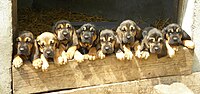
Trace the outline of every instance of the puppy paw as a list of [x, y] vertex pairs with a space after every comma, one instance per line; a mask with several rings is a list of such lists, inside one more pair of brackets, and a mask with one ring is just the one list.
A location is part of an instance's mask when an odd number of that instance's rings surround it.
[[178, 51], [178, 46], [176, 46], [174, 47], [171, 48], [175, 51]]
[[172, 49], [168, 49], [168, 54], [171, 59], [175, 54], [175, 51]]
[[66, 54], [67, 59], [72, 59], [73, 57], [73, 53], [72, 55], [73, 52], [68, 51]]
[[135, 51], [135, 55], [136, 57], [141, 58], [141, 52], [139, 51]]
[[103, 52], [101, 50], [98, 54], [98, 56], [100, 59], [104, 59], [105, 58], [105, 54], [101, 53]]
[[42, 64], [42, 60], [40, 59], [35, 59], [34, 61], [33, 59], [32, 65], [33, 65], [35, 69], [37, 69], [41, 68]]
[[95, 60], [96, 58], [96, 56], [90, 55], [88, 55], [88, 60]]
[[195, 45], [193, 41], [189, 40], [185, 40], [184, 42], [184, 46], [185, 46], [190, 49], [194, 49], [195, 47]]
[[42, 67], [42, 71], [44, 72], [45, 70], [46, 72], [49, 66], [48, 62], [43, 62]]
[[148, 59], [148, 58], [150, 55], [148, 51], [142, 51], [141, 54], [141, 58]]
[[125, 51], [125, 56], [127, 60], [132, 60], [133, 56], [133, 53], [131, 51], [127, 51], [126, 53]]
[[63, 64], [66, 64], [68, 62], [67, 55], [66, 54], [62, 54]]
[[18, 56], [14, 58], [13, 63], [14, 67], [18, 68], [22, 66], [23, 65], [23, 61], [22, 58], [21, 58]]
[[57, 62], [59, 65], [63, 65], [67, 63], [65, 62], [63, 56], [62, 58], [61, 56], [57, 58], [58, 61]]
[[78, 62], [83, 62], [84, 60], [84, 55], [83, 55], [79, 52], [75, 52], [74, 60], [76, 60]]
[[122, 52], [118, 52], [120, 53], [116, 53], [116, 58], [120, 60], [124, 60], [125, 58], [125, 54]]

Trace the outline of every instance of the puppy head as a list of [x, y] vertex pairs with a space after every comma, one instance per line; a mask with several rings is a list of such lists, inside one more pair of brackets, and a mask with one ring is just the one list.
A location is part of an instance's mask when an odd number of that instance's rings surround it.
[[92, 44], [97, 38], [97, 32], [94, 25], [93, 25], [89, 23], [86, 24], [85, 23], [82, 27], [81, 25], [81, 28], [76, 31], [80, 42], [83, 43]]
[[162, 50], [164, 43], [164, 38], [160, 30], [159, 30], [155, 28], [151, 29], [148, 33], [146, 39], [147, 37], [147, 43], [149, 47], [150, 51], [150, 53], [153, 53], [160, 54]]
[[65, 20], [61, 20], [57, 22], [56, 23], [53, 27], [53, 32], [56, 33], [57, 37], [59, 41], [68, 41], [72, 39], [73, 39], [73, 34], [75, 30], [73, 26], [71, 25], [69, 21]]
[[121, 39], [123, 43], [133, 43], [134, 42], [136, 37], [138, 37], [140, 33], [139, 33], [141, 29], [137, 26], [135, 22], [131, 20], [126, 20], [124, 21], [123, 21], [117, 29], [117, 31], [116, 31], [119, 37], [120, 39], [121, 37], [120, 41]]
[[169, 44], [172, 45], [178, 45], [182, 43], [181, 39], [182, 39], [183, 36], [184, 38], [184, 33], [185, 33], [182, 29], [180, 25], [176, 24], [170, 24], [161, 31], [163, 32], [165, 36], [168, 41]]
[[56, 36], [52, 33], [48, 32], [45, 32], [43, 33], [36, 38], [38, 39], [36, 39], [38, 44], [39, 50], [40, 52], [44, 54], [45, 58], [53, 58], [54, 56], [54, 55], [56, 48], [57, 44], [58, 46], [58, 41]]
[[117, 43], [116, 34], [115, 36], [114, 31], [107, 29], [103, 30], [100, 32], [100, 41], [101, 49], [104, 54], [110, 54], [114, 52], [116, 41]]
[[23, 55], [27, 56], [31, 54], [31, 51], [34, 45], [34, 37], [32, 33], [28, 31], [23, 31], [16, 40], [17, 42], [17, 54], [22, 55]]

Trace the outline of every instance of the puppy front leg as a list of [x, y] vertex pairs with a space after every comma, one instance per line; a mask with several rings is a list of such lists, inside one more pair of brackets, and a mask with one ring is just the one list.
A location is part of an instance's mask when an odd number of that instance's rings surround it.
[[190, 49], [194, 49], [195, 47], [195, 45], [193, 41], [191, 40], [183, 40], [183, 45]]
[[37, 69], [41, 68], [43, 62], [42, 61], [40, 58], [36, 58], [38, 59], [34, 59], [32, 62], [32, 66], [33, 65], [35, 69]]
[[18, 68], [22, 66], [23, 64], [23, 59], [18, 55], [17, 54], [13, 60], [13, 63], [14, 67]]
[[67, 51], [66, 53], [67, 59], [72, 59], [77, 48], [77, 46], [71, 46]]
[[97, 56], [97, 49], [94, 47], [92, 47], [89, 51], [88, 55], [88, 59], [91, 60], [95, 60]]
[[64, 60], [64, 58], [63, 53], [65, 56], [65, 51], [60, 49], [56, 49], [54, 58], [54, 62], [57, 64], [62, 65], [66, 63]]
[[119, 49], [116, 53], [116, 58], [120, 60], [124, 60], [125, 56], [125, 54]]
[[49, 66], [49, 64], [47, 60], [43, 54], [41, 54], [41, 59], [43, 63], [42, 66], [42, 71], [46, 71]]
[[168, 54], [171, 59], [175, 54], [175, 51], [173, 49], [169, 44], [167, 40], [165, 43], [166, 43], [167, 51]]
[[133, 56], [133, 54], [130, 48], [130, 46], [126, 47], [126, 45], [123, 46], [123, 47], [125, 54], [125, 58], [126, 56], [127, 60], [132, 60]]
[[77, 50], [76, 50], [74, 55], [74, 59], [78, 62], [83, 62], [84, 60], [84, 55], [83, 55]]
[[139, 42], [137, 43], [136, 43], [134, 47], [135, 55], [136, 57], [141, 58], [141, 52], [142, 48]]
[[103, 50], [100, 50], [96, 53], [98, 53], [98, 57], [101, 59], [104, 59], [105, 58], [105, 54], [101, 51]]

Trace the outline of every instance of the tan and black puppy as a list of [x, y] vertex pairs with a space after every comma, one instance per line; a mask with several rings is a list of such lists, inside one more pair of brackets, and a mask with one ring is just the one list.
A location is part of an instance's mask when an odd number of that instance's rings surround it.
[[28, 31], [23, 31], [23, 33], [22, 31], [16, 40], [17, 42], [17, 53], [14, 57], [13, 62], [14, 67], [19, 68], [23, 63], [24, 62], [28, 60], [32, 61], [33, 65], [36, 63], [41, 63], [41, 60], [37, 57], [38, 53], [38, 51], [37, 47], [36, 42], [32, 33]]
[[120, 41], [121, 41], [122, 45], [123, 45], [123, 49], [125, 52], [125, 58], [129, 60], [131, 60], [133, 56], [132, 49], [134, 49], [137, 56], [137, 54], [139, 54], [139, 40], [143, 39], [142, 38], [142, 33], [140, 28], [139, 27], [134, 21], [130, 20], [126, 20], [122, 22], [118, 27], [116, 31]]
[[187, 48], [194, 49], [195, 46], [192, 40], [191, 41], [191, 37], [182, 29], [180, 25], [173, 23], [174, 24], [170, 24], [163, 29], [162, 32], [164, 33], [165, 37], [166, 38], [169, 45], [176, 51], [178, 51], [178, 48], [176, 48], [180, 45], [183, 45], [187, 47]]
[[60, 54], [57, 48], [58, 44], [58, 41], [56, 35], [52, 33], [48, 32], [45, 32], [43, 33], [36, 38], [39, 51], [39, 56], [42, 61], [42, 66], [41, 66], [43, 71], [47, 70], [47, 69], [49, 66], [49, 60], [53, 60], [56, 64], [62, 64], [64, 61], [62, 57], [61, 56], [61, 52]]
[[62, 54], [63, 60], [64, 58], [64, 63], [68, 62], [67, 61], [67, 59], [72, 59], [77, 48], [78, 42], [78, 41], [75, 29], [71, 24], [69, 21], [65, 20], [61, 20], [57, 22], [56, 22], [54, 26], [53, 25], [53, 30], [52, 30], [57, 36], [59, 43], [59, 49]]
[[116, 55], [117, 59], [122, 60], [124, 59], [124, 55], [123, 51], [122, 46], [117, 36], [116, 32], [113, 31], [108, 29], [104, 29], [106, 30], [102, 30], [99, 35], [99, 40], [100, 42], [97, 48], [98, 50], [98, 57], [101, 59], [105, 58], [105, 56], [111, 54], [116, 53]]
[[93, 24], [88, 23], [86, 24], [85, 24], [79, 28], [76, 32], [78, 37], [78, 47], [75, 53], [74, 58], [76, 61], [81, 62], [85, 60], [83, 59], [95, 60], [97, 56], [97, 51], [96, 46], [98, 43], [97, 36], [98, 38], [98, 32]]
[[167, 55], [167, 50], [164, 37], [160, 29], [159, 31], [157, 28], [150, 27], [146, 27], [143, 31], [142, 33], [143, 37], [143, 39], [141, 45], [141, 55], [137, 57], [139, 58], [143, 58], [146, 59], [151, 55], [148, 53], [157, 54], [158, 59], [159, 58], [163, 57]]

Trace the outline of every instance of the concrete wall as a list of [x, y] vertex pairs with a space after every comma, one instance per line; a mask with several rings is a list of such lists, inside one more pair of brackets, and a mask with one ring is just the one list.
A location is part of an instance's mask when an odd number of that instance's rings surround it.
[[11, 93], [11, 68], [12, 46], [12, 5], [11, 0], [0, 0], [0, 46], [0, 65], [0, 94], [4, 94]]
[[194, 12], [192, 18], [193, 20], [191, 28], [192, 29], [193, 41], [194, 41], [196, 46], [195, 47], [195, 61], [194, 68], [195, 70], [193, 71], [200, 71], [200, 0], [195, 0], [194, 6], [194, 10], [193, 8]]

